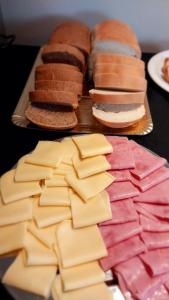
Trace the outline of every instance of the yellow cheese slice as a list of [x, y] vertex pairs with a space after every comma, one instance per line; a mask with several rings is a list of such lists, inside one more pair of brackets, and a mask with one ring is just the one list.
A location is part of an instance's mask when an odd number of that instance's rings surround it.
[[0, 227], [0, 255], [8, 253], [16, 250], [21, 249], [24, 247], [25, 237], [27, 225], [26, 221], [22, 223], [19, 223], [17, 224]]
[[25, 239], [25, 243], [26, 261], [26, 265], [31, 266], [40, 265], [38, 266], [49, 265], [57, 265], [58, 263], [56, 255], [56, 252], [52, 249], [50, 249], [47, 247], [37, 239], [28, 231], [27, 231]]
[[30, 155], [26, 155], [20, 159], [16, 168], [15, 176], [15, 180], [16, 182], [31, 181], [35, 181], [44, 179], [48, 179], [52, 178], [53, 173], [53, 169], [49, 167], [40, 166], [27, 163], [25, 161], [29, 156]]
[[0, 209], [0, 226], [14, 224], [28, 220], [32, 219], [32, 203], [33, 199], [31, 198], [27, 198], [29, 199], [24, 199], [7, 205], [3, 205]]
[[70, 206], [69, 190], [68, 187], [46, 187], [45, 190], [44, 188], [40, 197], [40, 203], [39, 201], [40, 206]]
[[50, 294], [52, 283], [56, 275], [56, 266], [25, 266], [24, 261], [24, 255], [23, 251], [22, 251], [8, 269], [5, 274], [2, 280], [3, 283], [28, 292], [39, 295], [43, 297], [48, 298]]
[[32, 164], [45, 166], [52, 167], [54, 168], [59, 166], [60, 162], [61, 162], [64, 155], [65, 148], [63, 144], [59, 142], [49, 141], [39, 141], [36, 147], [26, 160], [28, 162]]
[[56, 225], [52, 225], [41, 229], [37, 227], [35, 222], [31, 222], [30, 226], [29, 224], [28, 226], [28, 230], [40, 241], [45, 245], [50, 248], [56, 243], [56, 230], [57, 226]]
[[94, 225], [83, 228], [77, 229], [73, 229], [71, 221], [67, 220], [62, 222], [58, 228], [56, 233], [59, 250], [62, 264], [63, 268], [69, 267], [85, 263], [96, 260], [107, 255], [107, 251], [105, 247], [104, 243], [98, 228]]
[[70, 193], [71, 205], [72, 214], [73, 226], [74, 228], [78, 228], [93, 225], [104, 221], [109, 220], [112, 218], [112, 214], [111, 210], [109, 197], [107, 192], [105, 191], [102, 192], [92, 198], [86, 203], [84, 203], [82, 199], [75, 193], [71, 191]]
[[75, 143], [77, 146], [80, 152], [81, 158], [84, 158], [98, 155], [111, 153], [113, 150], [112, 146], [108, 141], [104, 135], [97, 133], [96, 134], [92, 134], [77, 136], [73, 136], [72, 138]]
[[76, 156], [73, 157], [73, 164], [75, 169], [77, 173], [79, 178], [83, 178], [100, 173], [110, 169], [111, 167], [111, 166], [103, 155], [99, 155], [97, 156], [96, 156], [84, 159], [80, 159], [80, 157]]
[[3, 207], [4, 206], [4, 202], [3, 204], [1, 193], [0, 195], [0, 208], [2, 206]]
[[51, 179], [45, 180], [45, 185], [48, 187], [68, 187], [68, 183], [66, 182], [65, 177], [64, 175], [53, 175], [53, 177]]
[[39, 184], [39, 182], [16, 182], [14, 181], [15, 169], [11, 170], [2, 175], [0, 179], [0, 188], [3, 201], [6, 204], [15, 201], [23, 199], [31, 196], [40, 194], [41, 192], [41, 188]]
[[75, 173], [72, 173], [65, 176], [65, 178], [68, 183], [84, 201], [86, 201], [90, 198], [95, 196], [102, 191], [112, 183], [115, 179], [113, 176], [106, 172], [104, 172], [97, 174], [83, 179], [79, 179]]
[[73, 171], [71, 170], [75, 170], [74, 169], [72, 165], [68, 165], [64, 163], [61, 163], [58, 168], [55, 168], [54, 170], [54, 174], [59, 175], [66, 175], [67, 173]]
[[69, 138], [64, 138], [61, 143], [63, 143], [65, 147], [65, 153], [62, 161], [67, 164], [72, 165], [72, 159], [73, 155], [74, 155], [79, 152], [76, 145], [73, 141], [71, 137], [67, 137]]
[[63, 283], [64, 291], [68, 291], [81, 288], [100, 283], [105, 281], [105, 274], [104, 272], [97, 261], [96, 261], [88, 263], [84, 264], [83, 264], [69, 268], [59, 268], [61, 277]]
[[49, 206], [42, 207], [38, 206], [38, 204], [36, 200], [34, 201], [33, 210], [33, 215], [38, 227], [41, 228], [47, 227], [48, 226], [53, 225], [60, 222], [71, 218], [71, 211], [70, 207], [58, 207], [54, 206], [48, 207]]
[[101, 283], [87, 287], [82, 288], [75, 290], [67, 292], [63, 292], [62, 284], [61, 283], [61, 279], [59, 275], [57, 275], [52, 285], [52, 294], [53, 300], [113, 300], [112, 294], [111, 292], [105, 283]]

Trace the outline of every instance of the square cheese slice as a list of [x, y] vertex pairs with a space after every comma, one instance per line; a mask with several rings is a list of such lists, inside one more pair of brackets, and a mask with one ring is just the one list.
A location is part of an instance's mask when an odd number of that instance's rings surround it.
[[39, 182], [16, 182], [14, 179], [15, 173], [15, 169], [11, 170], [2, 175], [0, 179], [0, 188], [3, 201], [5, 204], [10, 203], [14, 201], [20, 200], [31, 196], [40, 194], [41, 192], [41, 188]]
[[97, 261], [93, 261], [93, 262], [83, 264], [69, 268], [59, 268], [61, 277], [63, 283], [64, 291], [68, 291], [85, 287], [100, 283], [105, 281], [105, 274], [104, 272]]
[[49, 297], [51, 289], [52, 283], [56, 275], [56, 266], [25, 266], [24, 255], [23, 251], [21, 251], [21, 252], [10, 266], [6, 272], [2, 280], [3, 283], [16, 288], [47, 298]]
[[77, 146], [79, 150], [82, 159], [83, 158], [84, 158], [98, 155], [111, 153], [113, 150], [112, 146], [109, 142], [104, 135], [97, 133], [93, 134], [92, 134], [77, 136], [72, 137], [73, 140]]
[[30, 154], [26, 160], [26, 162], [37, 165], [47, 166], [50, 167], [54, 167], [52, 168], [58, 167], [61, 162], [64, 155], [65, 148], [63, 144], [59, 142], [49, 141], [39, 141], [36, 147], [32, 153]]
[[29, 163], [26, 163], [25, 161], [29, 156], [30, 155], [26, 155], [20, 159], [17, 165], [15, 172], [15, 181], [17, 182], [32, 181], [36, 181], [44, 179], [49, 179], [51, 178], [53, 174], [53, 170], [52, 168], [38, 165], [34, 165]]
[[103, 172], [86, 178], [80, 179], [79, 179], [75, 173], [67, 174], [65, 177], [65, 178], [68, 183], [84, 201], [86, 201], [90, 198], [95, 196], [102, 191], [112, 183], [115, 179], [113, 176], [106, 172]]
[[79, 178], [83, 178], [103, 172], [110, 169], [111, 167], [107, 160], [106, 160], [105, 156], [101, 155], [97, 155], [99, 156], [90, 157], [90, 158], [81, 159], [80, 156], [74, 156], [72, 159], [74, 167], [77, 173]]
[[87, 287], [82, 288], [75, 290], [67, 292], [63, 292], [62, 284], [61, 283], [61, 279], [59, 275], [57, 275], [57, 276], [53, 283], [52, 288], [52, 294], [53, 300], [99, 300], [113, 300], [111, 291], [109, 289], [105, 283], [101, 283]]
[[72, 214], [73, 226], [74, 228], [78, 228], [93, 225], [104, 221], [109, 220], [112, 218], [112, 214], [111, 209], [109, 197], [107, 192], [103, 191], [92, 198], [86, 203], [84, 203], [82, 199], [75, 193], [74, 192], [70, 192], [71, 205]]
[[94, 225], [83, 228], [77, 229], [73, 229], [72, 222], [68, 220], [69, 221], [63, 221], [58, 228], [56, 233], [59, 250], [62, 264], [63, 268], [69, 267], [99, 259], [99, 258], [107, 255], [107, 251], [105, 247], [104, 243], [98, 228]]
[[26, 265], [29, 266], [33, 266], [37, 265], [41, 266], [46, 265], [57, 265], [58, 263], [57, 257], [56, 256], [56, 252], [52, 249], [50, 249], [47, 247], [42, 243], [33, 235], [28, 231], [27, 231], [25, 239], [25, 245], [26, 261]]
[[32, 218], [33, 205], [32, 203], [33, 199], [32, 198], [28, 198], [26, 199], [25, 199], [11, 203], [7, 205], [3, 205], [0, 209], [0, 226], [14, 224], [28, 220], [31, 220]]
[[23, 248], [25, 244], [25, 236], [27, 227], [27, 223], [25, 222], [21, 223], [16, 224], [0, 227], [0, 255], [8, 253], [13, 251], [18, 250]]
[[54, 168], [54, 174], [57, 175], [65, 175], [69, 172], [75, 171], [74, 170], [73, 165], [68, 165], [64, 163], [61, 163], [58, 168]]
[[45, 188], [44, 188], [40, 197], [40, 201], [39, 202], [40, 206], [70, 206], [69, 190], [68, 187], [47, 187]]
[[66, 180], [65, 181], [65, 176], [63, 175], [53, 175], [53, 177], [51, 179], [45, 180], [45, 186], [48, 187], [68, 187], [68, 184]]
[[41, 229], [37, 227], [35, 222], [33, 220], [28, 226], [28, 231], [32, 233], [39, 241], [49, 248], [53, 248], [52, 247], [56, 242], [56, 231], [57, 225], [52, 225]]
[[73, 141], [71, 137], [67, 137], [69, 138], [64, 138], [61, 143], [63, 143], [65, 147], [65, 153], [62, 161], [64, 162], [62, 163], [65, 163], [69, 165], [72, 165], [72, 157], [77, 153], [79, 152], [77, 147], [75, 143]]
[[38, 201], [36, 200], [34, 201], [33, 210], [33, 216], [39, 228], [43, 228], [48, 226], [56, 224], [64, 220], [70, 219], [71, 217], [71, 211], [70, 207], [52, 206], [45, 206], [43, 207], [38, 205]]

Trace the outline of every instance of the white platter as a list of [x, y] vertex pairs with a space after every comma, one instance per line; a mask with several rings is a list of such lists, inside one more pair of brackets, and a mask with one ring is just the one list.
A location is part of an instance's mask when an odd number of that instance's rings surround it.
[[169, 50], [167, 50], [158, 53], [152, 57], [149, 61], [147, 66], [148, 72], [150, 76], [154, 81], [157, 85], [158, 85], [163, 89], [168, 92], [169, 92], [169, 83], [168, 83], [163, 79], [162, 66], [163, 68], [165, 58], [169, 57]]

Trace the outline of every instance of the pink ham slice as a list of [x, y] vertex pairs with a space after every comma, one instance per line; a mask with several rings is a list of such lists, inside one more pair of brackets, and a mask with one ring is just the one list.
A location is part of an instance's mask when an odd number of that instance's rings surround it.
[[143, 229], [143, 231], [154, 232], [169, 232], [169, 223], [167, 222], [163, 222], [157, 219], [158, 220], [154, 220], [150, 219], [147, 217], [143, 215], [141, 215], [139, 216], [140, 220], [140, 224]]
[[122, 224], [105, 226], [99, 226], [100, 231], [104, 241], [107, 248], [111, 247], [118, 243], [130, 238], [138, 234], [142, 231], [142, 227], [140, 226], [138, 221], [133, 221], [135, 222], [130, 222]]
[[159, 233], [151, 232], [142, 232], [141, 235], [141, 237], [145, 244], [148, 250], [158, 249], [162, 248], [166, 248], [169, 247], [169, 232], [163, 232]]
[[131, 176], [131, 182], [136, 186], [143, 192], [164, 181], [169, 178], [169, 168], [163, 167], [162, 167], [157, 170], [144, 178], [145, 179], [139, 180], [135, 178], [137, 177]]
[[115, 170], [113, 171], [109, 171], [109, 173], [115, 177], [115, 182], [128, 181], [132, 180], [131, 179], [131, 175], [129, 171], [127, 170]]
[[134, 141], [130, 141], [131, 147], [135, 161], [135, 165], [136, 165], [135, 169], [131, 170], [131, 173], [137, 177], [137, 178], [142, 179], [158, 169], [166, 164], [167, 161], [164, 158], [156, 156], [135, 142]]
[[141, 204], [137, 203], [135, 203], [135, 208], [137, 212], [139, 215], [143, 215], [147, 217], [148, 219], [156, 221], [157, 220], [159, 220], [157, 218], [147, 211], [146, 212], [145, 208], [143, 208]]
[[164, 274], [164, 273], [169, 272], [169, 250], [167, 249], [156, 249], [158, 250], [148, 251], [147, 253], [140, 255], [141, 260], [149, 267], [151, 271], [153, 276]]
[[102, 227], [104, 225], [106, 226], [112, 224], [117, 224], [129, 222], [133, 221], [138, 220], [138, 215], [136, 211], [135, 207], [132, 200], [130, 199], [126, 199], [128, 200], [125, 200], [114, 202], [111, 203], [112, 216], [112, 220], [106, 221], [101, 223]]
[[123, 294], [125, 299], [128, 300], [137, 300], [131, 293], [128, 289], [122, 276], [120, 275], [122, 274], [116, 273], [116, 275], [120, 289], [122, 293]]
[[135, 197], [134, 201], [137, 202], [153, 203], [162, 204], [169, 204], [169, 179], [168, 179], [164, 181], [155, 186], [143, 193], [140, 193], [140, 195], [136, 197]]
[[[114, 137], [110, 136], [106, 138], [108, 139], [108, 141], [112, 144], [113, 148], [113, 152], [112, 153], [107, 155], [106, 157], [108, 161], [111, 165], [111, 169], [114, 170], [118, 170], [135, 168], [135, 163], [133, 155], [130, 144], [127, 138], [123, 137]], [[126, 156], [127, 153], [127, 158]]]
[[134, 197], [139, 195], [140, 193], [136, 187], [130, 182], [128, 181], [124, 181], [126, 182], [114, 182], [107, 188], [107, 192], [108, 192], [110, 197], [110, 201], [115, 201], [130, 198]]
[[167, 205], [160, 205], [144, 203], [139, 203], [140, 208], [141, 207], [149, 213], [160, 219], [167, 220], [169, 220], [169, 206]]
[[135, 257], [115, 267], [115, 271], [121, 275], [128, 289], [136, 298], [140, 300], [144, 300], [153, 299], [154, 296], [157, 290], [158, 292], [159, 290], [164, 281], [167, 277], [159, 276], [153, 277], [150, 275], [142, 262], [139, 257]]
[[99, 261], [104, 271], [106, 271], [112, 268], [118, 264], [128, 260], [133, 257], [146, 251], [146, 247], [145, 246], [139, 237], [140, 236], [135, 236], [131, 238], [119, 243], [112, 247], [108, 249], [108, 256], [107, 256]]

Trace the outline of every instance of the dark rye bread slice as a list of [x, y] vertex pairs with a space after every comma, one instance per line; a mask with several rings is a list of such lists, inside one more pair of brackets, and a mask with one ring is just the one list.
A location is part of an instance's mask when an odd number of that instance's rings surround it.
[[30, 91], [29, 96], [29, 100], [33, 103], [46, 103], [58, 105], [63, 105], [70, 106], [74, 108], [77, 108], [78, 106], [78, 97], [74, 93], [62, 91], [42, 90], [38, 90], [34, 91]]
[[67, 21], [58, 25], [55, 30], [52, 34], [48, 42], [48, 44], [62, 43], [74, 46], [81, 50], [87, 56], [90, 52], [90, 46], [91, 48], [90, 41], [90, 31], [87, 25], [79, 21], [74, 20], [72, 21]]
[[62, 91], [66, 91], [74, 93], [76, 95], [81, 95], [82, 93], [83, 85], [76, 82], [71, 81], [67, 81], [51, 80], [39, 80], [35, 81], [35, 89], [38, 90], [51, 90]]
[[57, 110], [48, 109], [39, 107], [32, 104], [30, 104], [26, 110], [25, 113], [26, 118], [31, 122], [36, 125], [42, 128], [48, 129], [59, 130], [64, 130], [74, 128], [77, 124], [77, 118], [75, 112], [72, 110], [64, 110], [59, 108], [57, 112]]
[[83, 75], [81, 72], [73, 70], [70, 70], [66, 68], [60, 68], [53, 70], [49, 69], [51, 68], [44, 70], [46, 69], [42, 69], [36, 68], [35, 71], [35, 80], [55, 80], [68, 81], [72, 81], [83, 84]]
[[82, 72], [84, 69], [85, 63], [85, 59], [83, 54], [81, 51], [74, 47], [66, 44], [54, 44], [50, 45], [45, 45], [42, 51], [42, 59], [44, 63], [63, 63], [72, 65], [77, 66]]

